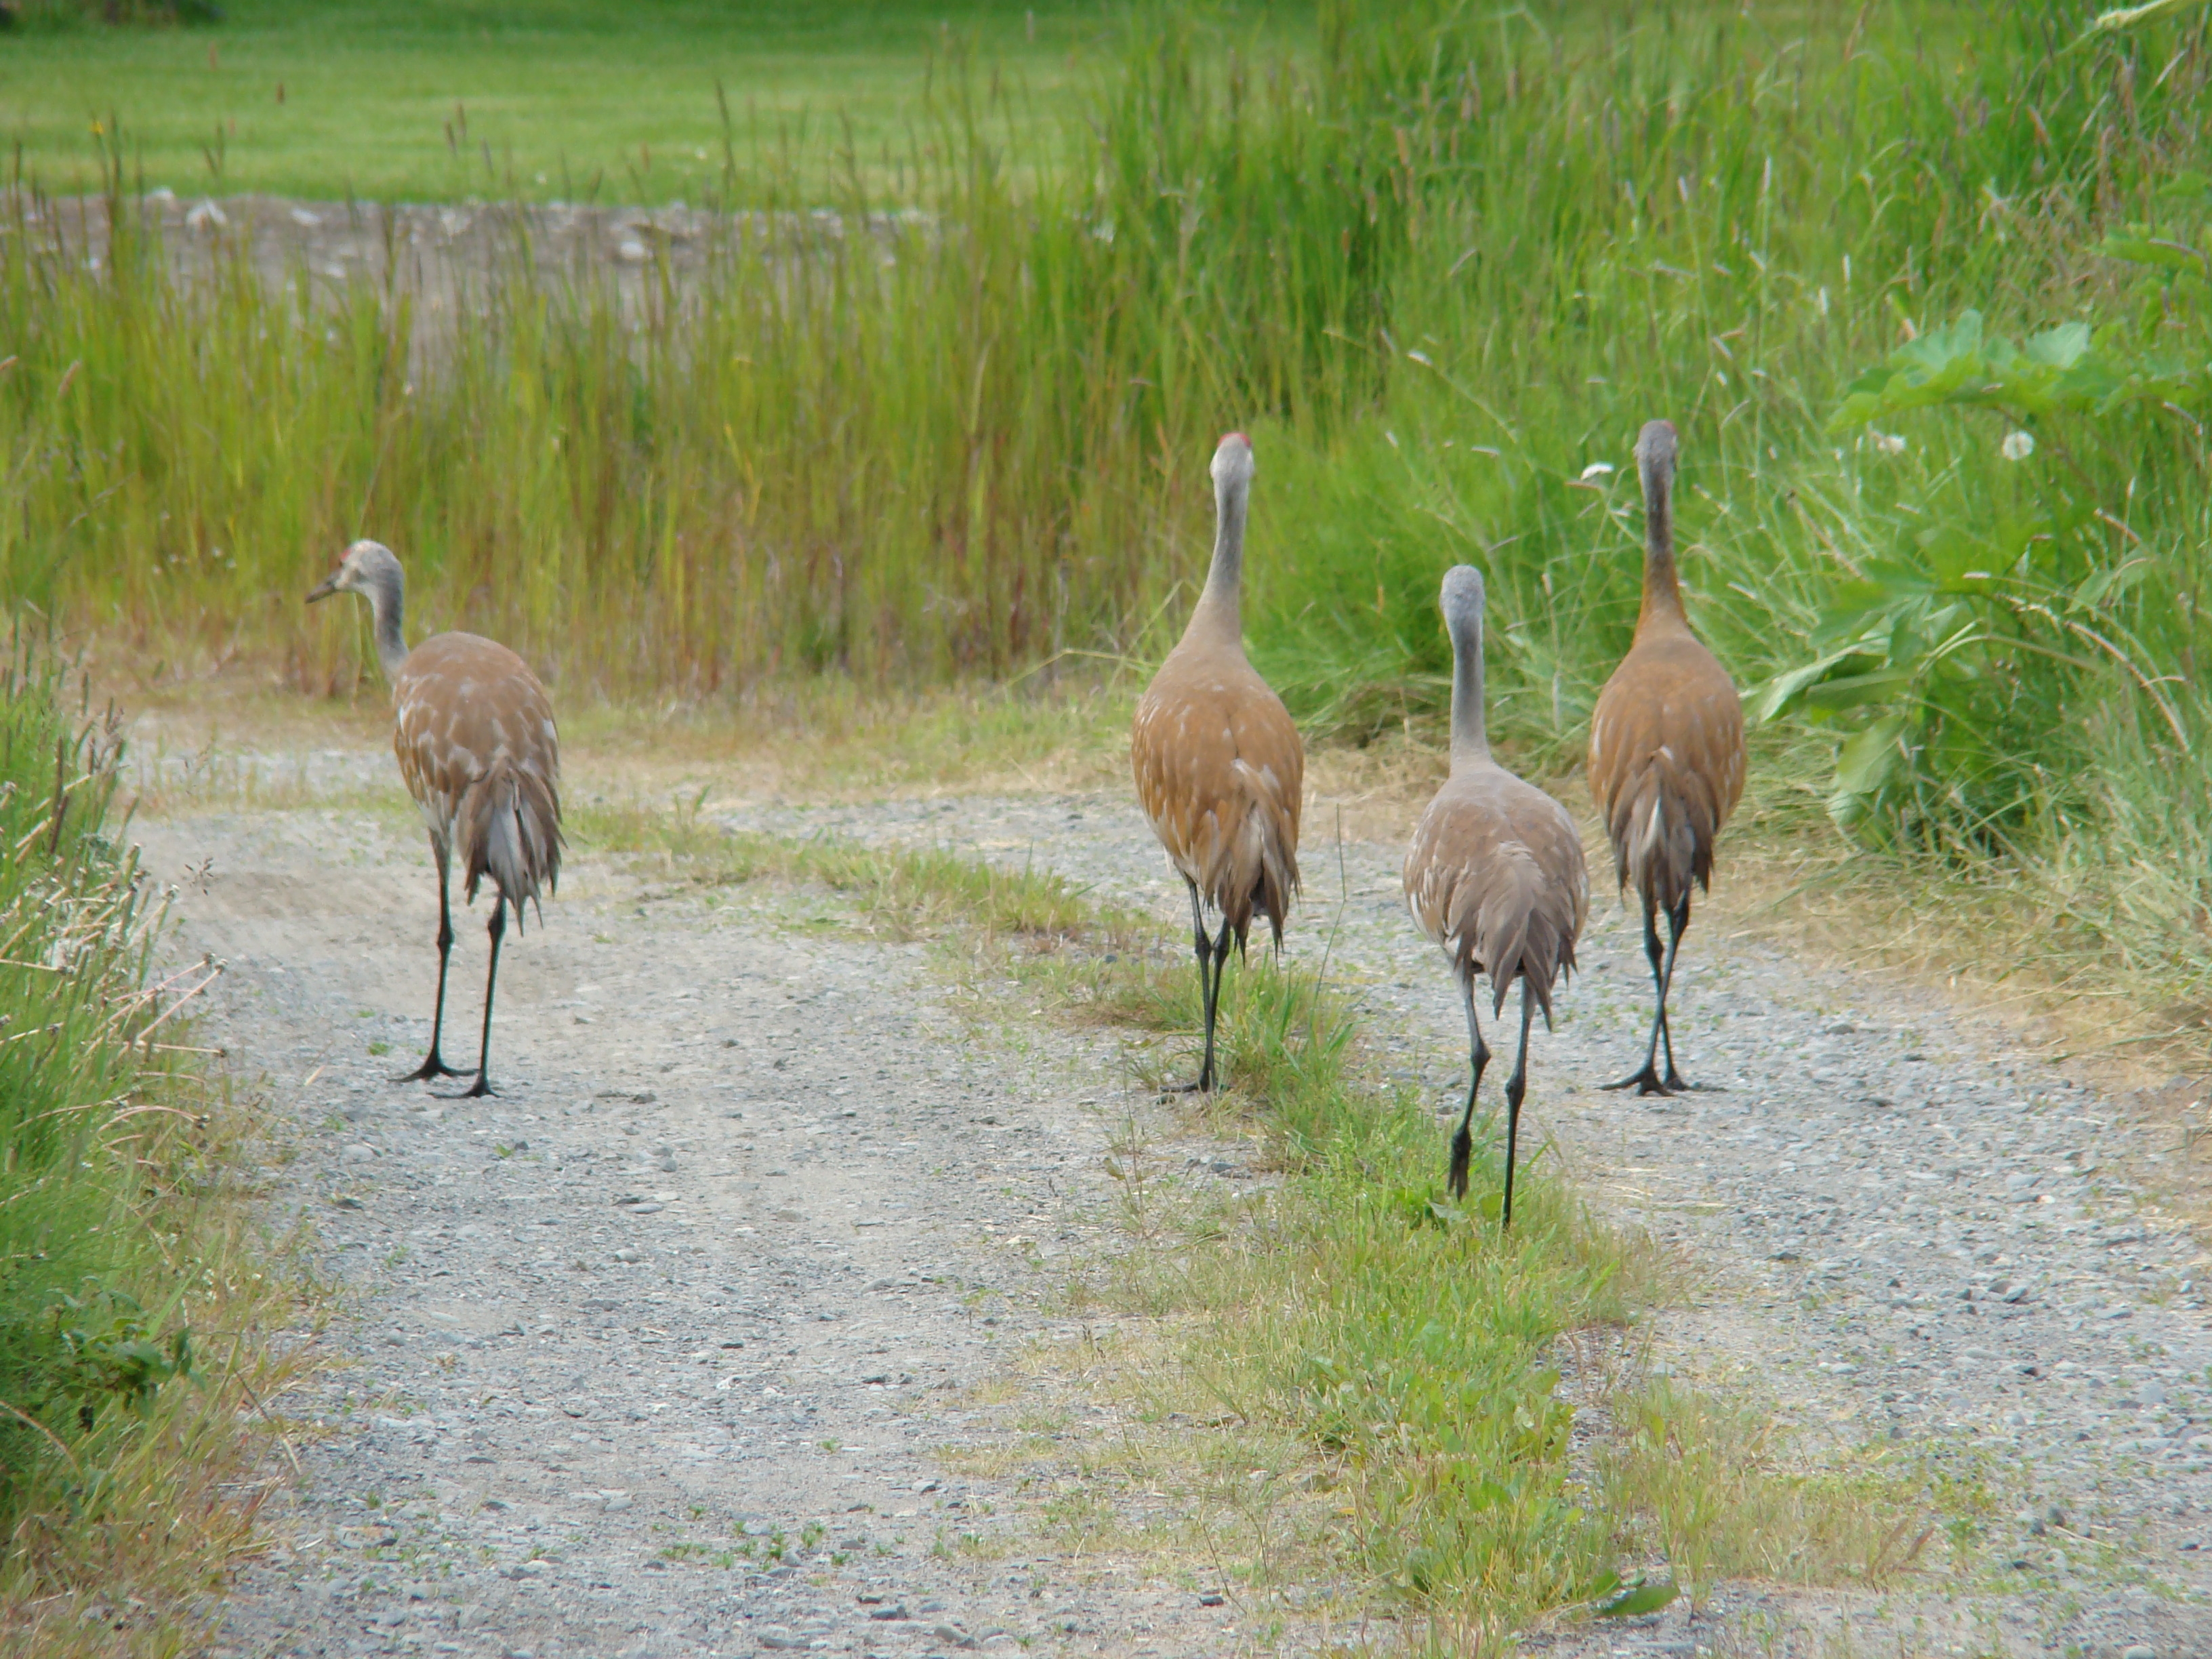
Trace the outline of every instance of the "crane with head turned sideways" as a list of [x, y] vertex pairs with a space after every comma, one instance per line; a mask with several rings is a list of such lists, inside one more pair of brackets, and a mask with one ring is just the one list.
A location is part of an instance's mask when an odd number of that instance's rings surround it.
[[392, 689], [395, 716], [394, 746], [402, 776], [426, 822], [440, 878], [439, 975], [429, 1051], [420, 1066], [393, 1082], [463, 1075], [441, 1056], [442, 1012], [453, 932], [450, 916], [449, 863], [459, 853], [467, 900], [472, 902], [482, 878], [489, 873], [497, 891], [488, 926], [490, 950], [478, 1067], [466, 1097], [487, 1096], [489, 1041], [500, 951], [510, 907], [521, 930], [525, 906], [556, 890], [562, 855], [558, 743], [550, 699], [536, 676], [514, 652], [489, 639], [463, 632], [437, 634], [410, 651], [404, 633], [404, 575], [398, 558], [380, 544], [361, 540], [348, 549], [337, 572], [307, 595], [309, 604], [338, 592], [358, 592], [371, 606], [377, 658]]
[[[1210, 466], [1216, 493], [1217, 536], [1206, 582], [1186, 630], [1138, 704], [1132, 731], [1132, 766], [1141, 809], [1189, 891], [1205, 1024], [1204, 1054], [1195, 1089], [1216, 1087], [1215, 1034], [1222, 971], [1232, 941], [1243, 953], [1253, 917], [1266, 916], [1279, 951], [1288, 908], [1299, 884], [1297, 860], [1304, 760], [1299, 736], [1282, 702], [1245, 659], [1241, 634], [1241, 570], [1249, 495], [1255, 467], [1250, 443], [1241, 433], [1223, 438]], [[1223, 918], [1218, 937], [1208, 939], [1207, 910]]]
[[[1709, 888], [1717, 836], [1741, 797], [1747, 769], [1740, 695], [1724, 670], [1692, 632], [1682, 604], [1675, 564], [1671, 505], [1678, 438], [1671, 422], [1656, 419], [1643, 428], [1635, 447], [1645, 507], [1645, 552], [1641, 607], [1631, 648], [1601, 691], [1593, 714], [1588, 770], [1589, 787], [1614, 853], [1618, 885], [1634, 888], [1643, 909], [1645, 949], [1655, 983], [1656, 1010], [1643, 1068], [1608, 1086], [1662, 1097], [1690, 1087], [1677, 1068], [1666, 1009], [1677, 952], [1689, 921], [1692, 886]], [[1656, 925], [1664, 914], [1669, 939], [1662, 950]]]
[[1533, 1014], [1540, 1008], [1551, 1028], [1553, 988], [1575, 965], [1574, 948], [1588, 910], [1587, 871], [1579, 834], [1562, 805], [1496, 763], [1488, 746], [1484, 703], [1484, 583], [1478, 570], [1458, 565], [1443, 580], [1442, 605], [1454, 653], [1449, 775], [1423, 814], [1402, 870], [1405, 894], [1417, 924], [1443, 949], [1460, 983], [1470, 1041], [1471, 1081], [1462, 1122], [1453, 1141], [1448, 1184], [1455, 1199], [1467, 1192], [1472, 1151], [1472, 1116], [1490, 1053], [1481, 1035], [1474, 996], [1474, 977], [1489, 975], [1497, 1018], [1515, 979], [1522, 985], [1520, 1030], [1515, 1068], [1506, 1085], [1507, 1141], [1501, 1225], [1510, 1226], [1519, 1114], [1525, 1097], [1528, 1048]]

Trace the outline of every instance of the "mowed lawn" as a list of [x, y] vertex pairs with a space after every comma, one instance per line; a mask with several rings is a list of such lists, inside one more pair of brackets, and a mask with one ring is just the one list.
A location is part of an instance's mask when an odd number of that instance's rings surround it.
[[[742, 193], [755, 194], [796, 155], [810, 191], [835, 191], [851, 160], [872, 198], [900, 198], [913, 146], [927, 141], [930, 90], [957, 78], [1004, 97], [986, 100], [990, 126], [1057, 125], [1115, 27], [1115, 9], [1062, 0], [851, 0], [829, 4], [711, 3], [709, 0], [225, 0], [223, 21], [198, 26], [109, 26], [33, 20], [0, 39], [0, 134], [34, 182], [53, 192], [99, 188], [103, 136], [119, 130], [128, 178], [182, 194], [259, 191], [307, 197], [434, 201], [489, 197], [630, 203], [702, 202], [725, 179], [725, 128], [717, 84], [728, 100]], [[948, 62], [972, 67], [963, 78], [944, 74]]]

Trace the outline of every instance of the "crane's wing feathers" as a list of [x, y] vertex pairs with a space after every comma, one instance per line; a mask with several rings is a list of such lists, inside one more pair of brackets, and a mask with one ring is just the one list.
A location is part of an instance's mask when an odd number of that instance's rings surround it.
[[1267, 916], [1277, 942], [1299, 882], [1297, 858], [1303, 797], [1304, 753], [1298, 734], [1279, 698], [1242, 659], [1178, 650], [1163, 667], [1138, 707], [1132, 732], [1132, 765], [1141, 809], [1177, 870], [1196, 885], [1203, 900], [1223, 913], [1241, 945], [1255, 914]]
[[1549, 1022], [1552, 989], [1575, 965], [1574, 948], [1588, 910], [1588, 876], [1581, 841], [1571, 818], [1556, 799], [1493, 763], [1457, 771], [1434, 798], [1416, 830], [1403, 871], [1404, 890], [1416, 922], [1448, 953], [1462, 977], [1486, 972], [1492, 980], [1494, 1009], [1501, 1009], [1509, 987], [1516, 977], [1525, 979]]
[[1614, 854], [1617, 878], [1669, 911], [1688, 896], [1692, 884], [1709, 886], [1716, 837], [1741, 798], [1745, 775], [1744, 729], [1740, 696], [1726, 673], [1700, 643], [1683, 631], [1633, 647], [1602, 690], [1593, 714], [1588, 778]]
[[451, 633], [434, 636], [410, 653], [394, 680], [395, 747], [403, 778], [422, 810], [441, 853], [459, 853], [468, 898], [488, 872], [521, 921], [522, 904], [556, 890], [563, 842], [560, 826], [558, 741], [550, 697], [526, 663], [508, 648], [474, 635]]

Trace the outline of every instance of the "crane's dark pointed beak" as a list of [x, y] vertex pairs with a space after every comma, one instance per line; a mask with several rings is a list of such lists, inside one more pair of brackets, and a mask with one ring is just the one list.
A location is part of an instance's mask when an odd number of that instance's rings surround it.
[[339, 591], [337, 574], [334, 574], [316, 587], [307, 597], [306, 603], [312, 604], [325, 599]]

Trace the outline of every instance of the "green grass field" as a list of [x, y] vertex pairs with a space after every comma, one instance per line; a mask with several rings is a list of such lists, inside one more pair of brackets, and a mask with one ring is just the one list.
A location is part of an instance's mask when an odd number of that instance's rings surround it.
[[481, 198], [702, 204], [724, 186], [725, 135], [720, 88], [739, 134], [805, 143], [829, 137], [890, 195], [894, 192], [931, 68], [965, 54], [1001, 73], [1044, 118], [1111, 33], [1100, 8], [1059, 0], [1032, 6], [1006, 0], [886, 0], [830, 7], [678, 0], [633, 5], [575, 0], [531, 3], [235, 0], [215, 25], [106, 27], [39, 15], [0, 44], [0, 142], [19, 146], [22, 165], [49, 191], [96, 190], [101, 175], [98, 128], [120, 118], [131, 163], [149, 189], [422, 201]]

